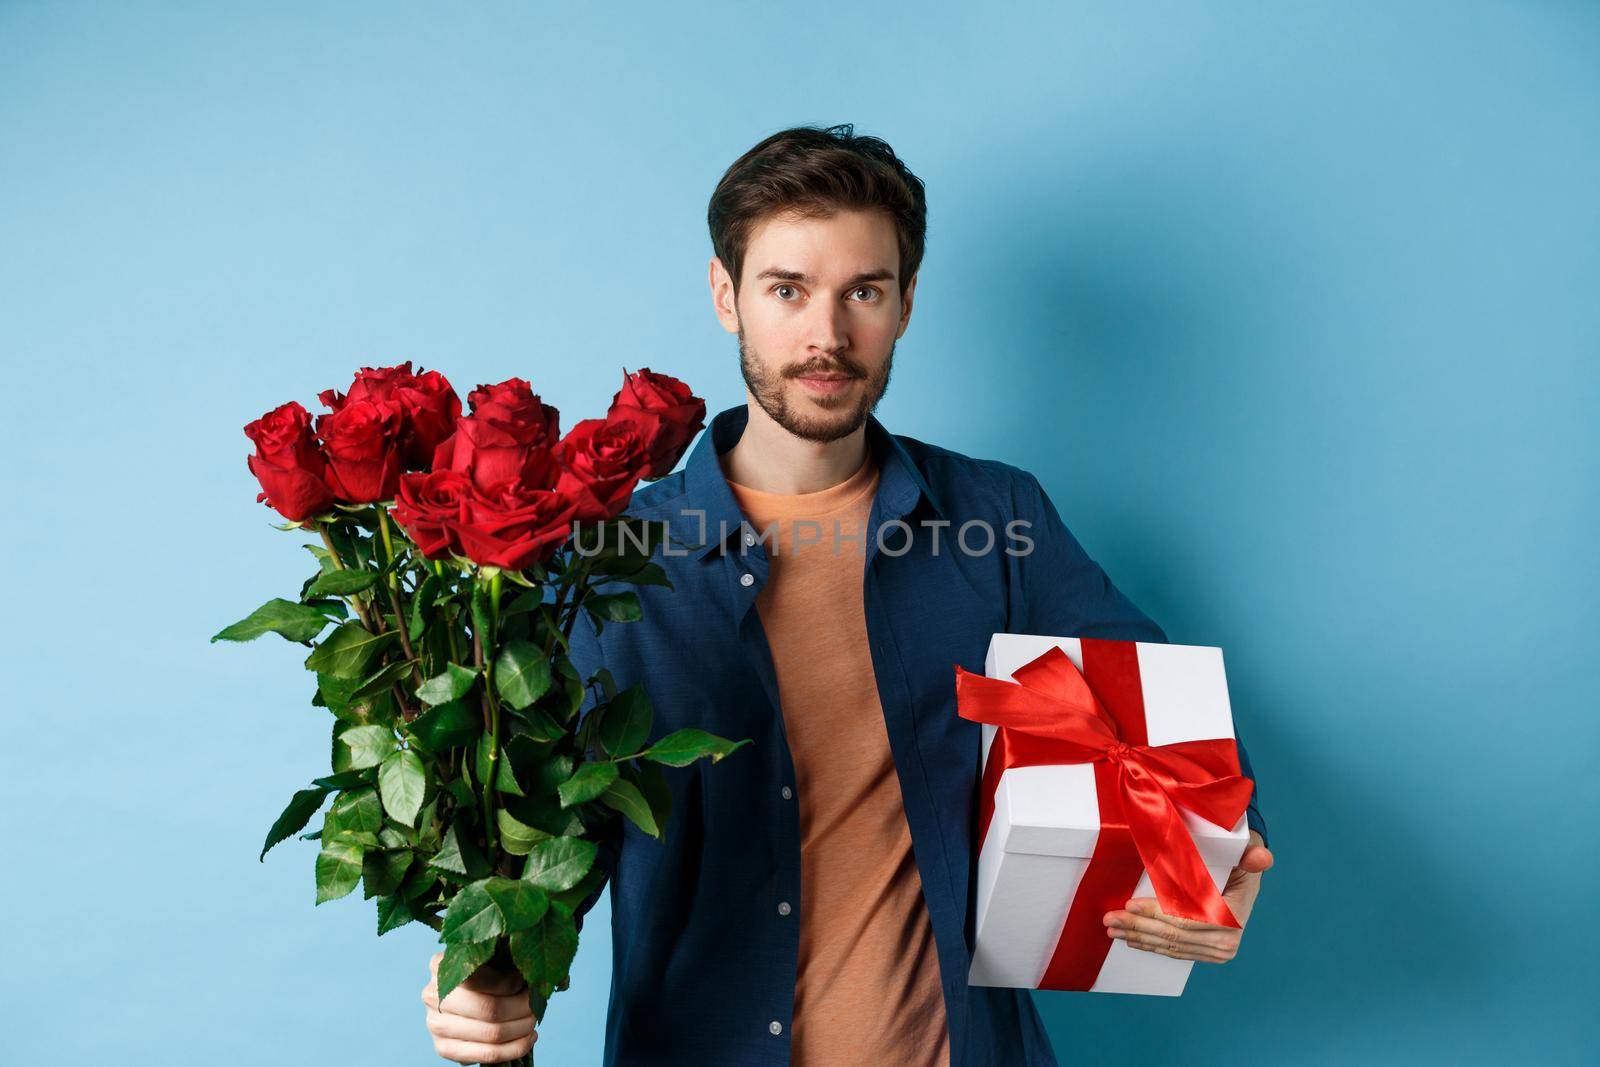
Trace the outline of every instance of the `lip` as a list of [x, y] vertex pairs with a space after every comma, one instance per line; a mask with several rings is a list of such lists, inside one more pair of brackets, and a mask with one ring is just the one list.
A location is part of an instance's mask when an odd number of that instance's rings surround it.
[[822, 395], [835, 395], [845, 390], [855, 379], [849, 376], [807, 376], [797, 378], [805, 386], [812, 391]]

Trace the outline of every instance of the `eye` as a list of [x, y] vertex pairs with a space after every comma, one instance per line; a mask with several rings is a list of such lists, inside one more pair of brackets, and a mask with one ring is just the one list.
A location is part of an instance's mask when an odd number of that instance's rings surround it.
[[[787, 283], [781, 283], [773, 287], [772, 292], [778, 294], [782, 290], [792, 290], [796, 288], [792, 285]], [[783, 297], [780, 295], [780, 299], [787, 299]]]
[[[875, 286], [861, 286], [852, 292], [857, 293], [866, 292], [876, 294], [880, 292]], [[869, 298], [869, 300], [864, 302], [868, 302], [873, 298]]]

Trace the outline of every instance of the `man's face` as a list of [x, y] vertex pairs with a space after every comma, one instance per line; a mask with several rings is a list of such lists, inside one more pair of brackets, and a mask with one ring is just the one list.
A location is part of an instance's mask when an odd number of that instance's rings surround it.
[[742, 373], [751, 395], [774, 422], [802, 439], [826, 443], [846, 436], [862, 426], [888, 387], [895, 343], [908, 322], [915, 280], [901, 301], [898, 278], [899, 251], [895, 226], [886, 212], [841, 211], [828, 218], [775, 217], [758, 224], [748, 247], [736, 304], [725, 270], [718, 285], [718, 261], [713, 261], [713, 286], [717, 290], [719, 317], [738, 333]]

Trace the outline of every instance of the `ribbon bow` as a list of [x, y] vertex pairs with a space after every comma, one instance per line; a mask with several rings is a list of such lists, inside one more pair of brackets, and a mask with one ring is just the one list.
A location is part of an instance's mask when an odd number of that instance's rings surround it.
[[[1011, 767], [1088, 762], [1094, 769], [1102, 829], [1041, 988], [1088, 989], [1110, 945], [1100, 925], [1104, 912], [1122, 907], [1145, 871], [1166, 914], [1234, 928], [1240, 925], [1215, 886], [1177, 809], [1181, 806], [1225, 830], [1233, 827], [1246, 809], [1254, 783], [1241, 774], [1234, 738], [1217, 738], [1154, 746], [1148, 744], [1135, 642], [1082, 638], [1083, 671], [1056, 645], [1013, 672], [1012, 683], [972, 673], [955, 664], [958, 715], [997, 727], [983, 772], [978, 833], [980, 845], [992, 820], [999, 777]], [[1083, 946], [1099, 946], [1098, 959], [1088, 959]]]

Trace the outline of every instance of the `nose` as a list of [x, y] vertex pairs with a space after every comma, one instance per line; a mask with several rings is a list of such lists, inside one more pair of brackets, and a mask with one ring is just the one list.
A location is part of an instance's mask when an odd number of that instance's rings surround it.
[[[847, 310], [837, 305], [819, 301], [810, 310], [806, 341], [811, 351], [832, 355], [848, 349], [849, 340]], [[829, 371], [845, 370], [840, 366], [830, 366]]]

